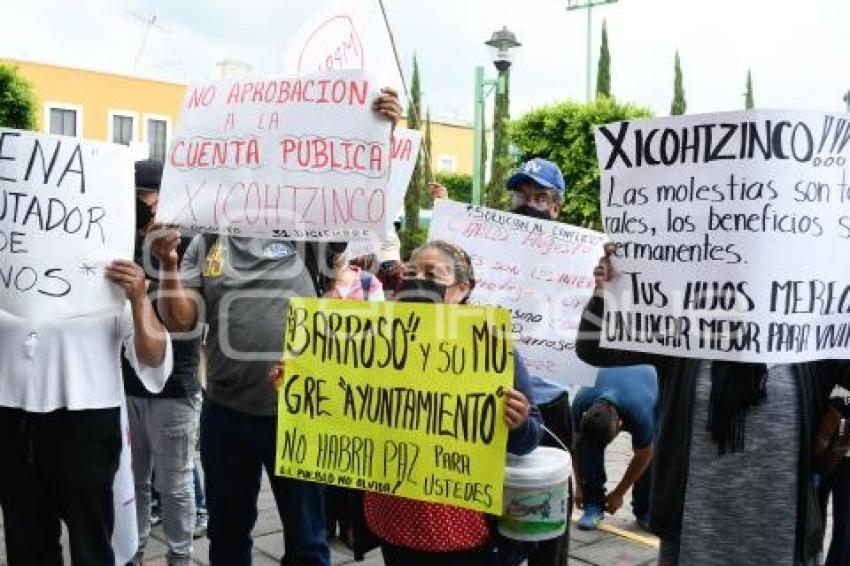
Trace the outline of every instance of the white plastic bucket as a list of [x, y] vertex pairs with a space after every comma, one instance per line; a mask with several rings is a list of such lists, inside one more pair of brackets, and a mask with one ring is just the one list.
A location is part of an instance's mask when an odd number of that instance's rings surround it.
[[523, 541], [539, 541], [555, 538], [563, 534], [567, 526], [567, 515], [569, 492], [568, 486], [571, 473], [571, 461], [569, 453], [563, 450], [547, 447], [539, 447], [524, 457], [508, 454], [503, 499], [503, 513], [498, 522], [498, 529], [501, 534], [511, 539]]

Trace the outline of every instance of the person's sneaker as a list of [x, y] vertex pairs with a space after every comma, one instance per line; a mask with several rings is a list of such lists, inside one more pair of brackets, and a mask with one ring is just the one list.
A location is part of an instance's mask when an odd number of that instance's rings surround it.
[[208, 520], [208, 516], [206, 510], [199, 510], [196, 514], [196, 520], [193, 532], [193, 538], [199, 538], [205, 536], [207, 532]]
[[155, 526], [161, 523], [162, 521], [160, 513], [160, 509], [156, 506], [152, 506], [150, 514], [150, 525]]
[[636, 516], [636, 523], [638, 527], [647, 532], [651, 532], [650, 525], [650, 517], [649, 512], [641, 516]]
[[577, 526], [580, 530], [591, 531], [596, 529], [603, 518], [603, 508], [600, 506], [586, 504], [585, 509], [577, 524]]

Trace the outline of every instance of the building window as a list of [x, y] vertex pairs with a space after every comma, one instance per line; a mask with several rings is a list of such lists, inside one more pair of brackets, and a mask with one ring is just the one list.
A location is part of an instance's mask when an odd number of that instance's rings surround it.
[[456, 172], [456, 160], [455, 156], [451, 155], [440, 155], [438, 158], [437, 170], [443, 172]]
[[58, 135], [73, 136], [77, 136], [77, 114], [76, 110], [64, 108], [49, 108], [49, 133]]
[[147, 139], [149, 146], [149, 158], [155, 160], [165, 162], [167, 138], [167, 121], [158, 119], [147, 119]]
[[134, 120], [132, 116], [113, 114], [112, 117], [112, 142], [117, 144], [128, 145], [134, 140]]

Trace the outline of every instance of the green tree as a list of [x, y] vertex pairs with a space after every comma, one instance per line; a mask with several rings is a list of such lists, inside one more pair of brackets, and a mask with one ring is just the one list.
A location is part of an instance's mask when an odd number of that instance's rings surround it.
[[[423, 242], [426, 236], [419, 226], [419, 215], [421, 204], [421, 196], [425, 188], [425, 183], [423, 178], [422, 151], [420, 151], [405, 195], [404, 202], [405, 226], [401, 233], [402, 253], [404, 258], [408, 257], [410, 253]], [[418, 64], [415, 54], [414, 56], [407, 117], [407, 128], [419, 130], [421, 127], [421, 90]]]
[[421, 208], [429, 209], [433, 208], [433, 198], [427, 184], [434, 179], [432, 168], [432, 151], [431, 124], [430, 109], [426, 111], [425, 132], [422, 141], [423, 150], [422, 153], [424, 168], [423, 191], [420, 197]]
[[596, 93], [597, 97], [604, 96], [611, 97], [610, 57], [610, 53], [608, 43], [607, 24], [604, 20], [602, 26], [600, 53], [598, 63]]
[[751, 71], [752, 70], [748, 69], [747, 76], [746, 84], [745, 101], [745, 109], [748, 110], [755, 108], [754, 99]]
[[566, 184], [566, 199], [559, 219], [570, 224], [601, 228], [599, 172], [594, 139], [594, 127], [611, 122], [648, 117], [652, 115], [650, 109], [636, 105], [619, 103], [612, 98], [602, 97], [588, 103], [568, 101], [539, 108], [523, 116], [511, 124], [511, 138], [524, 160], [537, 155], [556, 162], [563, 172]]
[[686, 113], [687, 106], [685, 94], [679, 53], [677, 49], [675, 56], [674, 73], [674, 93], [670, 113], [672, 115], [682, 115]]
[[37, 102], [31, 86], [21, 75], [17, 68], [7, 65], [0, 65], [0, 127], [5, 127], [28, 130], [33, 130], [37, 128], [36, 113]]
[[491, 173], [489, 182], [486, 188], [486, 197], [483, 204], [492, 208], [504, 208], [507, 204], [507, 194], [505, 187], [508, 172], [511, 166], [511, 160], [508, 153], [509, 140], [508, 136], [509, 106], [510, 71], [507, 69], [500, 72], [500, 81], [504, 82], [496, 91], [494, 104], [493, 143], [491, 162]]
[[460, 202], [471, 203], [472, 197], [472, 176], [467, 174], [460, 173], [438, 172], [436, 175], [436, 181], [445, 186], [448, 192], [448, 198], [454, 201]]

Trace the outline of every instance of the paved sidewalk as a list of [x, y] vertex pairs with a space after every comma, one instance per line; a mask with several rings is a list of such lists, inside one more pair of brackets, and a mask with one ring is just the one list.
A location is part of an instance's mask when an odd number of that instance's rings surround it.
[[[636, 528], [630, 512], [630, 502], [627, 498], [623, 509], [616, 516], [606, 519], [602, 529], [589, 533], [579, 531], [573, 528], [571, 535], [571, 565], [630, 566], [655, 564], [656, 549], [643, 542], [625, 537], [640, 537], [653, 543], [654, 539]], [[268, 483], [265, 477], [259, 503], [259, 516], [254, 532], [254, 565], [259, 566], [271, 566], [279, 564], [279, 559], [283, 552], [282, 529]], [[631, 456], [628, 435], [621, 435], [607, 451], [606, 467], [611, 478], [619, 479]], [[145, 566], [166, 566], [165, 554], [167, 550], [160, 526], [155, 528], [147, 549], [145, 559]], [[351, 553], [337, 540], [331, 545], [333, 565], [356, 564]], [[204, 538], [195, 540], [194, 563], [208, 565], [208, 541]], [[379, 551], [373, 551], [361, 565], [366, 566], [379, 566], [383, 564]], [[0, 529], [0, 566], [6, 566], [3, 534]]]

